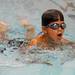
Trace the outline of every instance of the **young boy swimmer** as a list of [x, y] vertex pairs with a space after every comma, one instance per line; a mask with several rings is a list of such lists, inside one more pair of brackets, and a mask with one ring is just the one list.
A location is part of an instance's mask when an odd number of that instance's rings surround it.
[[54, 9], [50, 9], [52, 10], [48, 10], [43, 13], [42, 18], [42, 31], [35, 39], [31, 40], [30, 46], [28, 47], [33, 48], [31, 47], [36, 46], [40, 48], [45, 48], [49, 49], [59, 47], [57, 46], [61, 45], [65, 44], [66, 45], [70, 43], [68, 40], [64, 39], [63, 34], [66, 27], [66, 25], [64, 21], [64, 17], [62, 13], [63, 12], [59, 12], [61, 11]]

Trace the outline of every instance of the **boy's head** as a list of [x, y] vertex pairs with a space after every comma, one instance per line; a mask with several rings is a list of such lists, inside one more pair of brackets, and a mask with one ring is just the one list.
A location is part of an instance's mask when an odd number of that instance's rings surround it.
[[46, 26], [51, 23], [59, 20], [60, 19], [62, 21], [64, 21], [64, 17], [62, 13], [63, 12], [59, 12], [61, 11], [54, 9], [50, 9], [52, 10], [48, 10], [43, 13], [42, 18], [42, 26]]
[[66, 24], [64, 22], [64, 17], [62, 13], [58, 10], [54, 9], [50, 9], [52, 10], [48, 10], [43, 13], [42, 18], [42, 31], [45, 33], [46, 37], [47, 37], [52, 40], [56, 42], [59, 42], [62, 38], [64, 30], [66, 26]]

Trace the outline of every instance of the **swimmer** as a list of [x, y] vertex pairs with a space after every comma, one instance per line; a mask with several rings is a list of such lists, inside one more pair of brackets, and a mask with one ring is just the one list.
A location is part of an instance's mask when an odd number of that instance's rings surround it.
[[63, 34], [65, 30], [66, 26], [64, 19], [64, 17], [61, 11], [55, 9], [51, 9], [46, 11], [45, 11], [42, 16], [42, 32], [33, 39], [31, 41], [29, 48], [33, 48], [31, 47], [36, 46], [43, 49], [43, 48], [47, 49], [45, 48], [50, 49], [54, 48], [52, 49], [54, 49], [60, 45], [66, 45], [72, 42], [70, 42], [70, 41], [64, 38]]

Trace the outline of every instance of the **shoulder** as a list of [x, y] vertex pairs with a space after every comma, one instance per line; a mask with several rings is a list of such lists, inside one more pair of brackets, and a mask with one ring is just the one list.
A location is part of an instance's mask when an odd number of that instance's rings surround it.
[[71, 42], [70, 41], [64, 38], [63, 37], [61, 41], [63, 44], [67, 44]]
[[63, 44], [68, 45], [75, 46], [75, 42], [68, 40], [63, 38], [62, 41]]
[[33, 47], [31, 46], [36, 46], [37, 44], [37, 39], [32, 39], [29, 45], [29, 48]]
[[39, 36], [34, 39], [32, 39], [29, 45], [30, 48], [34, 46], [38, 46], [36, 45], [40, 42], [38, 41], [41, 41]]
[[30, 48], [33, 46], [35, 46], [40, 42], [42, 41], [42, 37], [43, 37], [42, 33], [41, 33], [37, 35], [36, 38], [31, 40], [30, 44]]

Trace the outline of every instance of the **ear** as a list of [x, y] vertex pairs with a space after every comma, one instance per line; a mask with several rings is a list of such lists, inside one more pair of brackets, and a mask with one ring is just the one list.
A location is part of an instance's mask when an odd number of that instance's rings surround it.
[[47, 27], [43, 26], [42, 27], [42, 32], [47, 33]]

